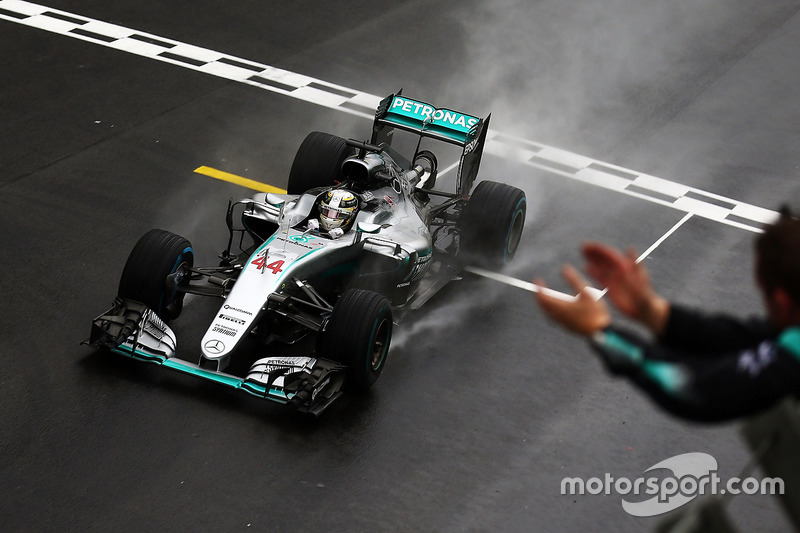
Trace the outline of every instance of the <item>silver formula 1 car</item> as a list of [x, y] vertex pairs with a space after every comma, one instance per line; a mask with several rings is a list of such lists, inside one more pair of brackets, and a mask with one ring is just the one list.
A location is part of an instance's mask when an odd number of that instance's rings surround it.
[[[229, 203], [226, 220], [230, 235], [219, 266], [195, 267], [193, 248], [187, 239], [163, 230], [150, 230], [135, 245], [121, 274], [118, 295], [111, 309], [94, 320], [88, 344], [225, 385], [317, 415], [341, 395], [344, 386], [357, 390], [371, 387], [385, 366], [396, 316], [417, 308], [457, 275], [466, 263], [498, 268], [513, 258], [524, 227], [527, 200], [521, 189], [485, 180], [473, 187], [481, 160], [490, 116], [483, 119], [409, 99], [398, 93], [384, 99], [376, 111], [370, 142], [347, 140], [321, 132], [310, 133], [298, 149], [289, 175], [287, 194], [258, 193], [251, 198]], [[222, 302], [201, 342], [199, 355], [194, 362], [176, 357], [176, 336], [167, 323], [179, 316], [186, 293], [217, 298]], [[438, 170], [437, 156], [419, 147], [423, 138], [439, 140], [462, 147], [454, 193], [435, 189]], [[292, 344], [313, 333], [314, 339], [305, 355], [267, 355], [268, 346], [275, 342]], [[407, 159], [391, 146], [396, 129], [418, 136], [412, 157]], [[248, 359], [244, 373], [228, 371], [232, 359]], [[260, 340], [258, 354], [244, 348], [244, 339]]]

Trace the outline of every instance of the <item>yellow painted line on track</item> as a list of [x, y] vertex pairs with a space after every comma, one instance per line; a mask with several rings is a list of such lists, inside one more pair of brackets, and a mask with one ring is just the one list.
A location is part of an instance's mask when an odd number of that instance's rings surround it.
[[263, 192], [282, 194], [286, 194], [286, 190], [260, 182], [205, 166], [200, 166], [193, 172], [220, 180], [229, 182], [243, 187]]

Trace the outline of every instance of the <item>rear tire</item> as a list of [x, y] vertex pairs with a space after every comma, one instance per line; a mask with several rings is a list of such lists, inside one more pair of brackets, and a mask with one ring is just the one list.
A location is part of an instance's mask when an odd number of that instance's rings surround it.
[[174, 288], [167, 288], [167, 276], [177, 271], [181, 265], [192, 266], [194, 257], [190, 241], [174, 233], [154, 228], [140, 238], [129, 255], [121, 276], [118, 293], [120, 297], [141, 302], [157, 313], [164, 320], [176, 319], [181, 313], [184, 294]]
[[391, 305], [385, 297], [375, 292], [358, 289], [350, 289], [342, 295], [336, 303], [324, 330], [320, 335], [317, 355], [344, 364], [347, 368], [349, 386], [360, 391], [365, 391], [375, 383], [384, 367], [389, 348], [393, 326]]
[[526, 211], [526, 197], [522, 190], [505, 184], [482, 180], [475, 188], [467, 204], [462, 211], [459, 224], [461, 232], [460, 254], [465, 261], [477, 265], [492, 268], [499, 268], [509, 263], [516, 253], [524, 227]]
[[346, 145], [346, 141], [342, 138], [324, 132], [312, 132], [304, 140], [297, 152], [289, 174], [287, 189], [287, 194], [301, 194], [312, 188], [329, 186], [333, 185], [336, 180], [341, 179], [341, 168], [343, 161], [353, 153], [352, 149]]

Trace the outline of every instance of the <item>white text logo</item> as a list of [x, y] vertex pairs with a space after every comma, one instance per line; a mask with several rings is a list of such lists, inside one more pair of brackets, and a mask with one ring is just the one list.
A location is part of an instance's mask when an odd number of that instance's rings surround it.
[[[784, 481], [780, 478], [765, 478], [761, 480], [751, 477], [743, 479], [734, 477], [723, 483], [717, 472], [718, 467], [716, 459], [709, 454], [694, 452], [675, 456], [660, 462], [646, 469], [645, 473], [661, 470], [672, 474], [657, 476], [639, 477], [632, 480], [625, 477], [614, 478], [609, 472], [600, 477], [592, 477], [585, 480], [579, 477], [565, 478], [561, 480], [561, 495], [585, 495], [616, 494], [622, 496], [622, 507], [628, 514], [641, 517], [654, 516], [671, 511], [686, 504], [700, 495], [747, 494], [784, 494]], [[642, 500], [634, 498], [641, 495], [653, 497]]]

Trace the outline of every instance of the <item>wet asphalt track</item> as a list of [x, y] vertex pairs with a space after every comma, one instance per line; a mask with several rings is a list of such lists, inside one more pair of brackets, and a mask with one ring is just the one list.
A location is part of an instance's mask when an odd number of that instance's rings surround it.
[[[228, 198], [247, 195], [244, 189], [192, 173], [201, 164], [281, 186], [301, 139], [314, 128], [360, 139], [369, 136], [367, 120], [241, 84], [0, 20], [0, 242], [3, 252], [0, 429], [2, 497], [0, 516], [5, 531], [95, 530], [100, 531], [646, 531], [659, 520], [625, 515], [618, 496], [561, 496], [563, 476], [639, 476], [652, 464], [681, 453], [701, 451], [717, 458], [721, 478], [737, 475], [749, 458], [733, 424], [704, 427], [668, 418], [624, 382], [607, 377], [582, 343], [549, 326], [524, 291], [480, 279], [453, 285], [398, 330], [385, 372], [370, 396], [346, 398], [317, 420], [200, 381], [94, 352], [78, 344], [88, 335], [90, 319], [110, 305], [125, 257], [138, 236], [155, 226], [188, 236], [202, 261], [210, 262], [225, 245], [224, 209]], [[576, 3], [381, 1], [291, 2], [118, 2], [47, 0], [48, 6], [245, 58], [381, 96], [403, 87], [405, 94], [482, 115], [492, 111], [494, 128], [770, 209], [787, 200], [800, 205], [797, 177], [800, 112], [796, 55], [800, 34], [799, 2], [657, 2], [645, 8], [630, 0]], [[559, 290], [558, 266], [577, 259], [577, 245], [588, 237], [645, 250], [682, 218], [685, 213], [487, 155], [481, 176], [522, 186], [529, 198], [529, 220], [518, 260], [509, 273], [525, 281], [541, 275]], [[750, 272], [752, 233], [694, 216], [653, 252], [647, 262], [660, 291], [681, 301], [744, 314], [760, 309]], [[780, 531], [786, 526], [772, 498], [751, 496], [734, 499], [729, 510], [741, 530]], [[177, 326], [182, 354], [191, 354], [201, 335], [212, 308], [192, 299]]]

